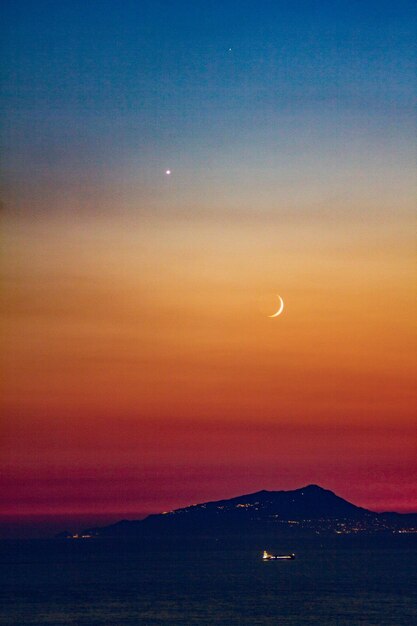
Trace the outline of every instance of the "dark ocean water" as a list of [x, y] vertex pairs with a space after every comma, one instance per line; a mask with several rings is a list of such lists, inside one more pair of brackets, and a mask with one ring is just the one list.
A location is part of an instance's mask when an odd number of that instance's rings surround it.
[[[291, 545], [262, 545], [257, 549], [232, 547], [218, 544], [155, 546], [138, 545], [131, 541], [122, 542], [90, 540], [80, 541], [4, 541], [0, 543], [1, 574], [0, 587], [0, 623], [10, 626], [45, 625], [127, 626], [132, 625], [257, 625], [280, 626], [324, 625], [341, 626], [411, 626], [417, 623], [417, 537], [398, 536], [385, 539], [344, 538], [310, 541], [293, 541]], [[293, 549], [298, 558], [291, 562], [261, 562], [260, 547], [278, 551]]]

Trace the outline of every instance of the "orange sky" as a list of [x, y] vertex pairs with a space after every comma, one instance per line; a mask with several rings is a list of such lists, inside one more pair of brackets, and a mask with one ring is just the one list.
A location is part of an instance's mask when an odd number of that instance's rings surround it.
[[[317, 481], [364, 505], [402, 509], [413, 507], [412, 475], [415, 447], [413, 438], [416, 361], [414, 323], [416, 307], [413, 297], [413, 238], [407, 220], [381, 222], [377, 219], [362, 221], [358, 215], [328, 223], [325, 218], [283, 219], [270, 215], [244, 220], [239, 215], [228, 220], [204, 217], [149, 220], [144, 226], [134, 214], [79, 220], [48, 217], [29, 222], [4, 216], [5, 344], [4, 408], [6, 415], [4, 455], [11, 485], [5, 512], [96, 510], [148, 511], [259, 488], [284, 488]], [[127, 473], [135, 487], [120, 501], [120, 482]], [[22, 482], [29, 473], [32, 477], [20, 498], [11, 476], [17, 475]], [[283, 314], [274, 320], [267, 316], [276, 309], [278, 292], [286, 302]], [[102, 471], [112, 473], [111, 486], [99, 497]], [[48, 484], [52, 473], [58, 482], [58, 498]], [[191, 486], [184, 485], [184, 473], [197, 475]], [[39, 477], [38, 492], [30, 487], [34, 475]], [[389, 474], [390, 488], [384, 491]]]

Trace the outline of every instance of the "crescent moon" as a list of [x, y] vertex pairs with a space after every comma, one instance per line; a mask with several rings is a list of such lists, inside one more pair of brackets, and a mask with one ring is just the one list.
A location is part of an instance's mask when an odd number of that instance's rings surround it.
[[284, 308], [284, 302], [282, 298], [278, 294], [278, 296], [280, 303], [279, 309], [273, 314], [268, 316], [270, 318], [275, 318], [279, 316], [282, 312]]

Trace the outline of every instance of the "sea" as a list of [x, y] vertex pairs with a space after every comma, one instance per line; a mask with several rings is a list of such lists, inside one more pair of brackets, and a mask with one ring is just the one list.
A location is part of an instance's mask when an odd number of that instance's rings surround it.
[[[0, 623], [9, 626], [43, 625], [58, 626], [127, 626], [191, 625], [224, 626], [242, 625], [256, 626], [411, 626], [417, 623], [417, 536], [398, 535], [383, 537], [341, 537], [285, 540], [285, 546], [277, 539], [275, 545], [239, 545], [223, 540], [185, 542], [179, 539], [164, 544], [110, 539], [63, 540], [49, 539], [0, 541], [1, 578], [0, 583]], [[263, 562], [261, 553], [263, 548], [277, 552], [296, 552], [296, 560]]]

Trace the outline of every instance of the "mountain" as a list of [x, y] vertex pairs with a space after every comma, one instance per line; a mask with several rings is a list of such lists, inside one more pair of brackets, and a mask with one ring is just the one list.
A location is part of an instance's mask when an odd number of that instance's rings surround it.
[[190, 535], [214, 535], [244, 533], [272, 533], [304, 532], [348, 534], [362, 532], [412, 532], [417, 526], [417, 515], [404, 515], [393, 513], [380, 514], [357, 506], [338, 496], [332, 492], [316, 485], [309, 485], [302, 488], [290, 491], [261, 491], [228, 499], [198, 504], [160, 514], [151, 515], [140, 521], [123, 520], [110, 526], [85, 530], [72, 537], [77, 538], [118, 536], [160, 536], [185, 534]]
[[360, 517], [366, 514], [367, 510], [356, 506], [341, 498], [332, 492], [315, 485], [310, 485], [303, 488], [291, 491], [268, 491], [264, 490], [250, 494], [224, 500], [195, 505], [173, 511], [167, 514], [172, 517], [176, 516], [209, 517], [207, 516], [222, 517], [231, 516], [240, 518], [263, 519], [278, 518], [287, 519], [307, 519], [349, 517], [353, 518]]

